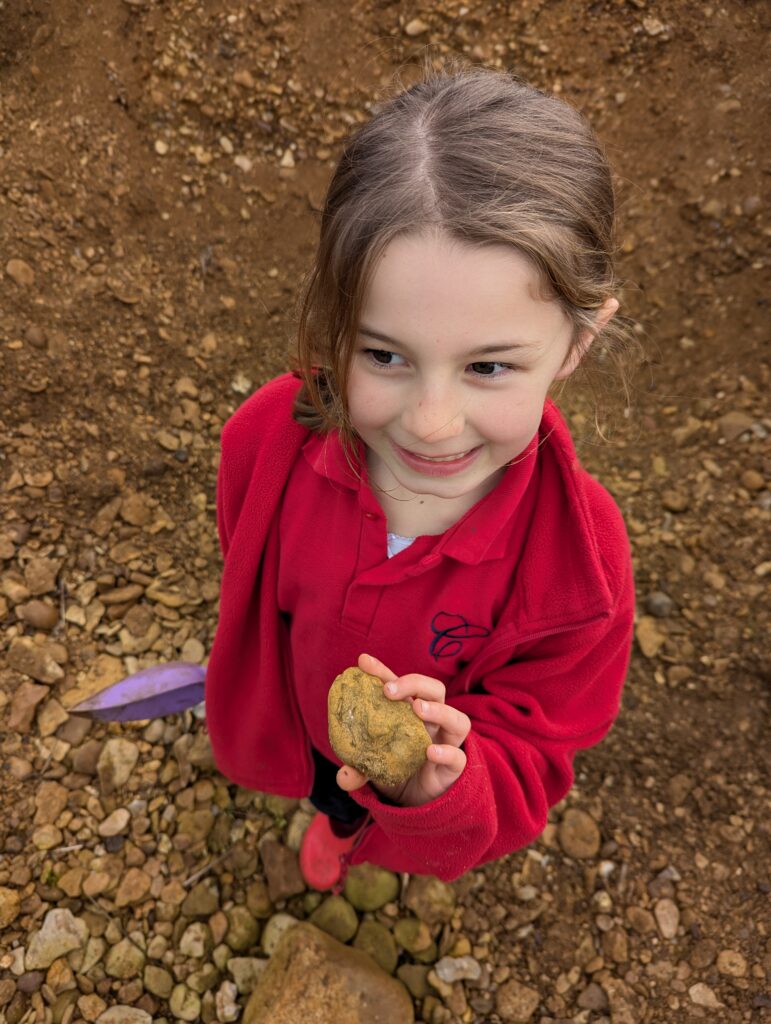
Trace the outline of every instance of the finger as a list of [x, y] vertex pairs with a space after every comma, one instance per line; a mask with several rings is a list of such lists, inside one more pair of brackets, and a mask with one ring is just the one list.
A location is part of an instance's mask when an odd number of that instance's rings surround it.
[[427, 676], [415, 673], [411, 673], [395, 679], [384, 687], [385, 694], [392, 699], [421, 698], [430, 701], [444, 703], [446, 691], [444, 684], [440, 681]]
[[450, 745], [441, 745], [433, 744], [427, 748], [427, 757], [430, 762], [442, 767], [456, 775], [460, 775], [466, 766], [467, 760], [466, 755], [460, 748]]
[[438, 732], [433, 736], [439, 743], [460, 747], [467, 737], [471, 728], [471, 721], [466, 714], [447, 704], [416, 699], [412, 705], [413, 710], [424, 723], [438, 727]]
[[339, 770], [336, 777], [337, 783], [339, 787], [346, 792], [351, 792], [360, 788], [368, 782], [367, 777], [353, 767], [344, 764]]
[[398, 678], [394, 672], [378, 659], [368, 654], [363, 653], [359, 656], [358, 663], [358, 667], [370, 674], [379, 677], [384, 683]]

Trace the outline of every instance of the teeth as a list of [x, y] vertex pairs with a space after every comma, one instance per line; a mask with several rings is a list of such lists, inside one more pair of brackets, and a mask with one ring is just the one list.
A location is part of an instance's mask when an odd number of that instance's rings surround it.
[[468, 451], [455, 455], [443, 457], [429, 457], [421, 455], [416, 457], [423, 459], [424, 461], [439, 462], [444, 462], [455, 461], [468, 455], [473, 449], [469, 449]]

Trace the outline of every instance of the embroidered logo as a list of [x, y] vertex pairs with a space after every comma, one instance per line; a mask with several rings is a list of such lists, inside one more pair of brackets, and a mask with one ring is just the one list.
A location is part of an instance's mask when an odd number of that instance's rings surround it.
[[461, 652], [464, 640], [489, 636], [491, 631], [483, 626], [472, 625], [462, 615], [444, 612], [438, 612], [431, 621], [431, 629], [434, 635], [429, 647], [430, 653], [436, 661], [440, 658], [453, 657]]

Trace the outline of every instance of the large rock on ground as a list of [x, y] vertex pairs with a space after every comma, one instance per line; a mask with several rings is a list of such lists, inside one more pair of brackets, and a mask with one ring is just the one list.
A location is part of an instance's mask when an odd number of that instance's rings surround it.
[[390, 977], [365, 953], [344, 945], [306, 921], [286, 932], [251, 995], [244, 1012], [243, 1024], [307, 1024], [312, 1021], [333, 1021], [338, 1024], [414, 1024], [413, 1001], [402, 983]]
[[431, 739], [423, 723], [412, 710], [411, 705], [404, 701], [391, 701], [384, 695], [382, 680], [357, 668], [348, 668], [334, 680], [328, 696], [329, 739], [331, 745], [341, 760], [357, 769], [378, 785], [393, 786], [406, 782], [424, 764]]

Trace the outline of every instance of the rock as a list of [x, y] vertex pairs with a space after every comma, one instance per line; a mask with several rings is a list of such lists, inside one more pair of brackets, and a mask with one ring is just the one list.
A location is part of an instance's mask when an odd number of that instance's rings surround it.
[[605, 1012], [609, 1007], [607, 997], [601, 986], [595, 982], [591, 982], [580, 994], [576, 1002], [581, 1009], [586, 1009], [598, 1012]]
[[220, 908], [220, 899], [217, 884], [213, 878], [203, 880], [195, 885], [184, 899], [181, 909], [183, 915], [189, 918], [208, 918]]
[[426, 761], [426, 750], [432, 741], [425, 727], [406, 701], [391, 701], [384, 694], [381, 680], [356, 668], [349, 668], [334, 680], [328, 696], [329, 739], [332, 747], [343, 762], [351, 765], [377, 784], [388, 786], [400, 785], [416, 773]]
[[254, 957], [231, 957], [227, 964], [227, 969], [232, 975], [237, 989], [240, 994], [248, 994], [252, 992], [257, 982], [270, 962], [266, 959]]
[[673, 489], [668, 489], [663, 492], [661, 496], [662, 504], [668, 511], [679, 513], [686, 511], [690, 503], [689, 497], [684, 492]]
[[169, 1008], [173, 1016], [180, 1020], [191, 1022], [201, 1020], [201, 1000], [198, 995], [185, 985], [180, 983], [175, 986], [169, 1000]]
[[186, 957], [194, 959], [201, 959], [210, 956], [214, 945], [210, 927], [206, 922], [196, 921], [188, 926], [182, 934], [179, 940], [179, 950]]
[[456, 900], [455, 893], [451, 886], [432, 876], [426, 875], [413, 875], [410, 879], [404, 898], [405, 905], [424, 922], [429, 925], [449, 922], [454, 912]]
[[152, 1018], [149, 1013], [136, 1006], [120, 1005], [116, 1005], [109, 1008], [97, 1018], [96, 1024], [152, 1024]]
[[37, 706], [49, 693], [48, 687], [23, 680], [14, 693], [11, 703], [11, 710], [8, 722], [8, 728], [12, 731], [26, 734], [30, 730]]
[[653, 616], [657, 618], [664, 618], [670, 615], [674, 608], [674, 602], [667, 594], [660, 591], [656, 591], [649, 594], [645, 600], [645, 606], [647, 611]]
[[128, 938], [123, 938], [108, 950], [104, 963], [104, 971], [112, 977], [122, 980], [127, 980], [141, 975], [145, 965], [145, 954], [135, 943]]
[[735, 440], [743, 434], [751, 429], [755, 421], [752, 417], [747, 414], [737, 410], [729, 412], [719, 419], [718, 424], [723, 438], [728, 442]]
[[609, 977], [603, 981], [603, 987], [608, 1000], [612, 1024], [636, 1024], [644, 1018], [639, 1005], [639, 999], [625, 983], [617, 978]]
[[240, 1013], [240, 1008], [236, 1001], [238, 993], [236, 985], [230, 981], [224, 981], [215, 995], [215, 1006], [217, 1013], [217, 1018], [223, 1022], [231, 1022], [236, 1020]]
[[304, 922], [289, 930], [284, 936], [252, 994], [244, 1011], [243, 1024], [302, 1024], [307, 1021], [335, 1021], [344, 1024], [414, 1024], [413, 1002], [403, 985], [383, 972], [365, 953], [343, 945], [312, 925]]
[[665, 642], [666, 638], [660, 631], [653, 616], [642, 616], [638, 621], [635, 627], [635, 636], [641, 651], [646, 658], [654, 658], [658, 653]]
[[118, 808], [98, 825], [97, 831], [100, 836], [105, 837], [113, 837], [126, 831], [131, 819], [131, 813], [125, 808]]
[[394, 926], [394, 935], [398, 944], [410, 954], [412, 958], [425, 963], [433, 963], [437, 957], [437, 950], [428, 926], [425, 922], [415, 917], [399, 917]]
[[424, 999], [431, 993], [431, 989], [428, 983], [427, 978], [429, 971], [429, 967], [421, 965], [405, 963], [399, 966], [396, 973], [398, 978], [405, 984], [412, 995], [416, 999]]
[[118, 789], [128, 781], [139, 757], [139, 751], [136, 745], [129, 740], [118, 737], [108, 739], [105, 743], [98, 758], [97, 769], [102, 790], [106, 795]]
[[260, 843], [260, 850], [270, 898], [274, 903], [305, 891], [306, 886], [300, 870], [297, 854], [268, 834]]
[[436, 963], [434, 969], [441, 980], [448, 983], [465, 980], [478, 980], [481, 975], [481, 964], [471, 956], [463, 956], [457, 957], [445, 956]]
[[5, 270], [6, 274], [18, 285], [22, 287], [32, 287], [35, 282], [35, 274], [31, 266], [25, 261], [19, 258], [12, 258], [6, 263]]
[[627, 918], [633, 930], [639, 934], [650, 934], [656, 930], [656, 922], [654, 917], [648, 909], [633, 905], [627, 908], [626, 913]]
[[311, 923], [343, 943], [348, 942], [356, 933], [359, 924], [357, 915], [351, 904], [340, 895], [332, 895], [322, 902], [312, 913], [309, 919]]
[[106, 654], [99, 654], [90, 664], [87, 669], [74, 688], [68, 691], [62, 698], [66, 708], [71, 708], [82, 701], [95, 695], [105, 688], [122, 679], [126, 674], [122, 663], [119, 658]]
[[82, 949], [85, 945], [89, 935], [88, 929], [84, 921], [75, 917], [68, 909], [53, 909], [46, 914], [42, 927], [31, 935], [24, 959], [25, 970], [46, 969], [57, 959], [73, 951]]
[[267, 922], [262, 935], [261, 944], [263, 949], [268, 956], [272, 956], [279, 945], [285, 932], [293, 928], [299, 923], [297, 919], [288, 914], [283, 912], [279, 912], [271, 917]]
[[51, 684], [63, 678], [64, 673], [54, 656], [54, 652], [48, 643], [36, 644], [30, 637], [15, 637], [11, 642], [7, 655], [7, 662], [10, 667], [42, 683]]
[[35, 599], [17, 606], [16, 610], [19, 616], [28, 624], [34, 628], [46, 631], [50, 631], [58, 624], [60, 616], [57, 608], [40, 600]]
[[540, 1002], [540, 996], [539, 992], [522, 984], [513, 978], [499, 987], [495, 997], [495, 1009], [505, 1024], [527, 1024]]
[[152, 880], [148, 874], [136, 867], [130, 867], [122, 877], [115, 898], [116, 907], [122, 907], [142, 902], [148, 895], [150, 891]]
[[426, 22], [419, 18], [414, 18], [407, 23], [404, 28], [405, 34], [410, 37], [414, 37], [428, 32], [430, 27]]
[[0, 931], [8, 927], [19, 915], [20, 911], [21, 902], [19, 894], [16, 890], [8, 888], [4, 886], [0, 886]]
[[697, 983], [689, 987], [688, 991], [691, 1001], [698, 1006], [708, 1008], [719, 1008], [723, 1005], [717, 998], [714, 992], [709, 986], [704, 983]]
[[345, 897], [354, 908], [360, 911], [374, 911], [397, 898], [399, 891], [399, 879], [395, 874], [372, 864], [366, 863], [350, 867], [344, 886]]
[[26, 585], [32, 595], [36, 597], [53, 592], [57, 589], [57, 578], [62, 562], [44, 558], [32, 558], [24, 568], [24, 576]]
[[55, 782], [49, 781], [43, 781], [40, 785], [35, 797], [36, 812], [33, 820], [33, 824], [53, 824], [66, 807], [69, 795], [67, 789]]
[[226, 945], [235, 952], [240, 953], [248, 952], [257, 944], [259, 933], [259, 928], [256, 920], [245, 906], [237, 905], [230, 908], [226, 913], [228, 924], [228, 928], [225, 939]]
[[599, 853], [601, 842], [601, 837], [599, 829], [593, 818], [586, 812], [577, 808], [569, 808], [565, 813], [558, 829], [558, 840], [563, 850], [568, 856], [580, 859], [587, 859], [595, 856]]
[[375, 920], [363, 920], [359, 928], [352, 946], [368, 954], [381, 968], [389, 974], [393, 974], [396, 968], [398, 960], [398, 949], [392, 933], [382, 924]]
[[680, 918], [679, 909], [672, 899], [662, 898], [655, 903], [654, 910], [654, 914], [661, 936], [665, 939], [671, 939], [676, 936]]
[[737, 951], [729, 949], [725, 949], [718, 954], [717, 961], [717, 970], [722, 974], [734, 977], [745, 977], [747, 970], [747, 962], [743, 955]]
[[167, 1001], [174, 987], [174, 980], [170, 972], [156, 965], [147, 965], [145, 969], [143, 977], [145, 988], [153, 994]]

